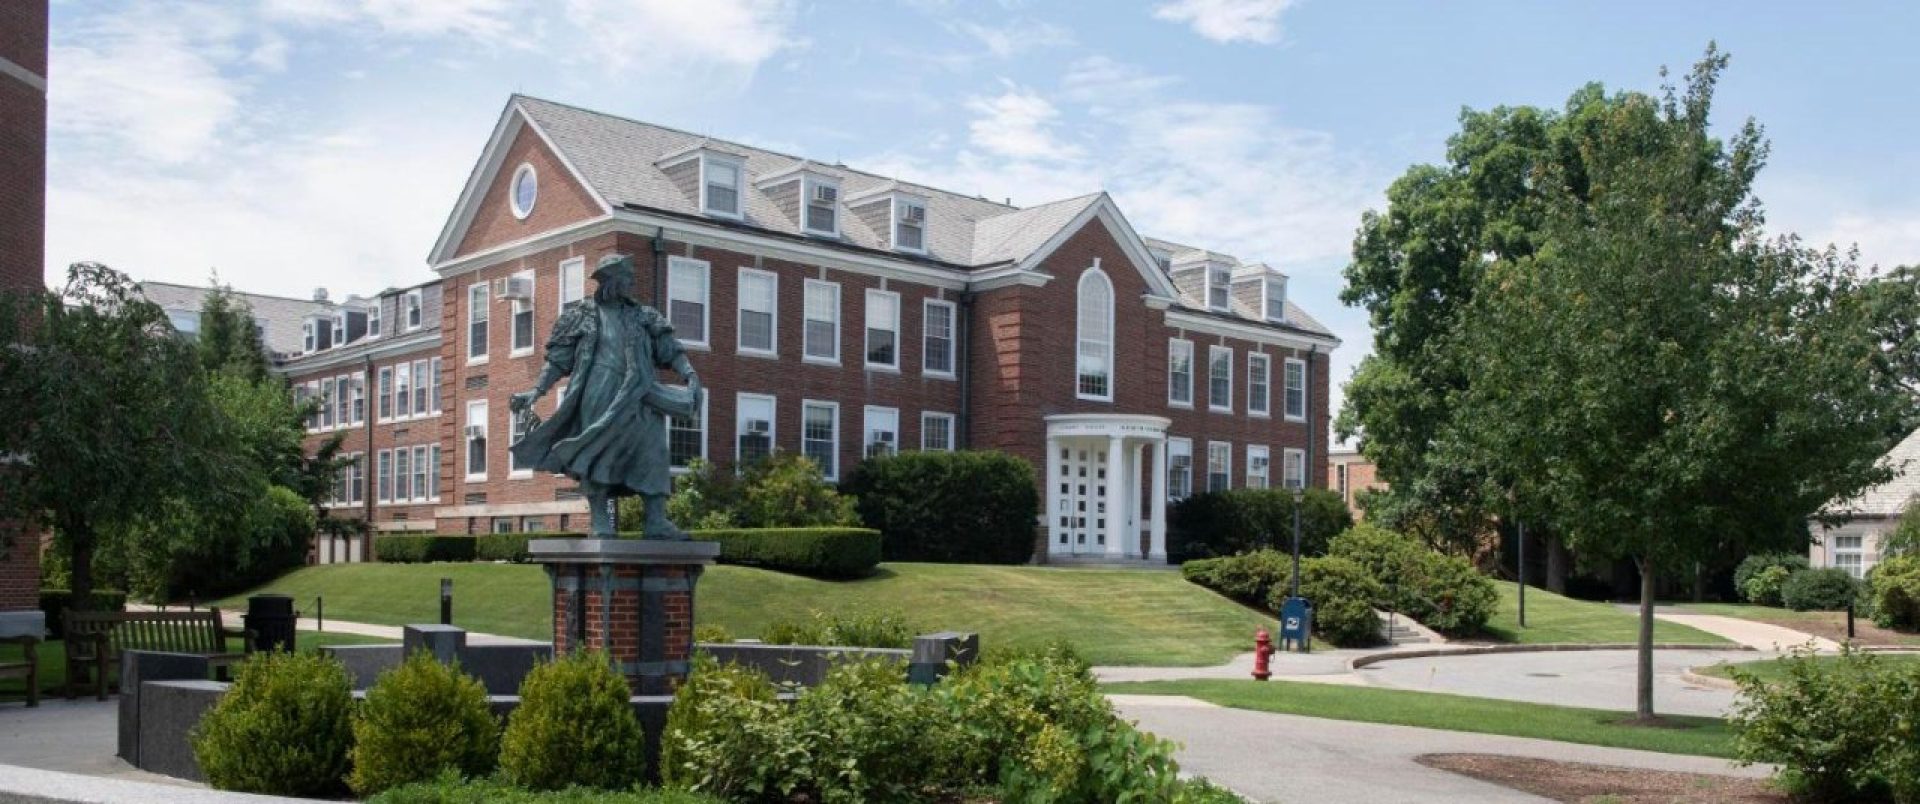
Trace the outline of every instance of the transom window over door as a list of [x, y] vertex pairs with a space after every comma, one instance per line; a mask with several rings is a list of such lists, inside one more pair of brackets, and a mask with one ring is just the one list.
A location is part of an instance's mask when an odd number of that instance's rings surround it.
[[668, 317], [679, 339], [687, 345], [706, 346], [708, 339], [709, 266], [707, 262], [672, 256], [669, 260], [668, 299]]
[[866, 366], [872, 367], [898, 368], [898, 338], [900, 315], [900, 295], [890, 291], [868, 290], [866, 294]]
[[776, 274], [743, 267], [739, 275], [738, 350], [743, 353], [771, 355], [776, 354], [778, 281]]
[[816, 362], [839, 363], [840, 316], [840, 286], [835, 283], [811, 279], [805, 281], [804, 314], [804, 359]]
[[1077, 396], [1083, 400], [1112, 401], [1113, 305], [1113, 288], [1106, 275], [1099, 268], [1091, 268], [1082, 273], [1078, 288], [1077, 343]]

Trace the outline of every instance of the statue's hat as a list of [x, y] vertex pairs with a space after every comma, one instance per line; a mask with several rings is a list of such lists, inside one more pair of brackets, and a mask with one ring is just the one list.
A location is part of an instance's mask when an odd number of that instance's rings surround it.
[[600, 260], [591, 276], [596, 282], [605, 281], [608, 276], [617, 272], [622, 274], [627, 278], [632, 279], [634, 268], [630, 256], [620, 255], [608, 255]]

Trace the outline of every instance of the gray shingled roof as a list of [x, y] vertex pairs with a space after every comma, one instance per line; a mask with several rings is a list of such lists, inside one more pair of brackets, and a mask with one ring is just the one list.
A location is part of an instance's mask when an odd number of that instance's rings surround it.
[[1005, 213], [978, 221], [974, 226], [973, 251], [969, 264], [981, 266], [1021, 260], [1036, 251], [1064, 227], [1098, 201], [1102, 195], [1096, 193]]
[[1881, 461], [1900, 474], [1891, 481], [1868, 489], [1859, 498], [1835, 502], [1834, 509], [1857, 516], [1873, 516], [1896, 517], [1901, 515], [1909, 501], [1920, 494], [1920, 430], [1916, 430], [1894, 447]]
[[[330, 312], [334, 305], [327, 303], [235, 291], [235, 295], [245, 300], [251, 308], [253, 316], [264, 328], [264, 342], [268, 349], [277, 354], [299, 353], [303, 347], [303, 323], [309, 314]], [[145, 280], [140, 285], [144, 297], [169, 312], [199, 313], [211, 288]]]

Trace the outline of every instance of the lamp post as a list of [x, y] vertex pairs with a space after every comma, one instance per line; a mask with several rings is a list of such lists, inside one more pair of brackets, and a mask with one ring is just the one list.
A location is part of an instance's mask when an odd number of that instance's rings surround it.
[[1301, 509], [1303, 505], [1304, 490], [1296, 487], [1293, 491], [1292, 563], [1291, 597], [1298, 597], [1300, 593], [1300, 560], [1301, 538]]
[[1517, 565], [1518, 623], [1521, 628], [1526, 628], [1526, 609], [1525, 600], [1526, 578], [1526, 538], [1524, 521], [1517, 521], [1517, 548], [1518, 552]]

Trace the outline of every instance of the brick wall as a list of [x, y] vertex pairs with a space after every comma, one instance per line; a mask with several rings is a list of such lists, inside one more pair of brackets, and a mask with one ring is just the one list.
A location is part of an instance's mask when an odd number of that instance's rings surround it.
[[1346, 474], [1343, 498], [1356, 521], [1362, 519], [1364, 513], [1358, 502], [1361, 492], [1386, 486], [1378, 480], [1375, 465], [1357, 453], [1344, 453], [1332, 457], [1327, 468], [1327, 487], [1342, 492], [1339, 475], [1343, 467]]
[[[44, 270], [46, 102], [43, 89], [0, 72], [0, 196], [8, 200], [0, 206], [0, 292], [41, 289]], [[47, 75], [48, 5], [44, 0], [15, 0], [0, 4], [0, 57], [42, 78]], [[39, 535], [29, 532], [16, 535], [0, 560], [0, 611], [38, 608]]]

